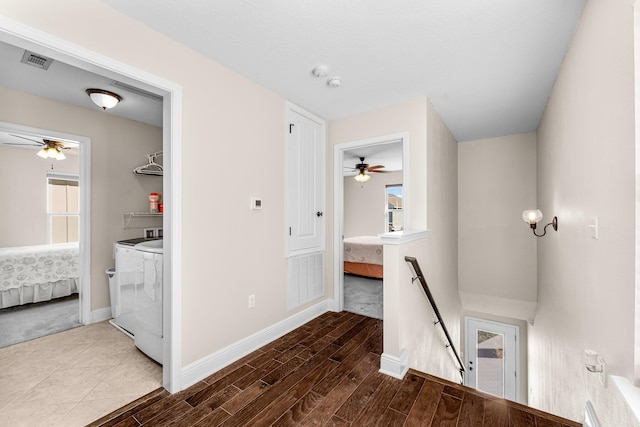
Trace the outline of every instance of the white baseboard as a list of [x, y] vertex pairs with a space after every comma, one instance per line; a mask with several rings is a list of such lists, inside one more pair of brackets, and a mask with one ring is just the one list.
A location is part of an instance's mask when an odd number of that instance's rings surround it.
[[95, 323], [111, 319], [111, 309], [110, 307], [106, 307], [104, 308], [103, 308], [91, 311], [91, 322], [89, 323]]
[[381, 355], [380, 364], [380, 368], [379, 372], [393, 377], [399, 379], [403, 379], [409, 368], [408, 363], [408, 354], [405, 349], [399, 357], [398, 357], [384, 353]]
[[274, 340], [299, 327], [333, 308], [333, 300], [327, 299], [287, 318], [252, 335], [234, 343], [214, 353], [188, 365], [182, 368], [180, 381], [181, 389], [185, 389], [230, 364]]

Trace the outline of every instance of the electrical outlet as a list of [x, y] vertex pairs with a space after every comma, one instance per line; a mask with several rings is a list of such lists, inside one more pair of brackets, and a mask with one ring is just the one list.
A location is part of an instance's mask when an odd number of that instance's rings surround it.
[[251, 308], [255, 307], [255, 294], [250, 294], [248, 298], [248, 307]]

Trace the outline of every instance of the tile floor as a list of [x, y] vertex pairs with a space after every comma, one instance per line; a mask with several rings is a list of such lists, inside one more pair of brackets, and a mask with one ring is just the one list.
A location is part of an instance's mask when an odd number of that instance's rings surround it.
[[161, 386], [162, 382], [162, 367], [139, 351], [134, 345], [132, 340], [106, 322], [101, 322], [0, 349], [0, 425], [23, 426], [33, 427], [38, 426], [83, 426]]

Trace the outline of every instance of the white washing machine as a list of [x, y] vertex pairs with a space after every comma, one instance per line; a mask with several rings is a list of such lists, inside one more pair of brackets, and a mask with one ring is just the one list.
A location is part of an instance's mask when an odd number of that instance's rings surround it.
[[115, 312], [111, 314], [114, 319], [111, 323], [120, 330], [131, 338], [136, 334], [136, 323], [134, 307], [136, 284], [142, 282], [142, 266], [140, 254], [134, 247], [136, 243], [139, 243], [145, 239], [132, 239], [118, 242], [114, 245], [116, 270], [116, 287], [113, 294], [115, 301]]
[[154, 240], [141, 243], [134, 246], [140, 265], [140, 275], [135, 287], [135, 294], [133, 308], [135, 319], [134, 343], [142, 351], [157, 362], [162, 364], [163, 358], [163, 316], [162, 289], [163, 283], [162, 274], [163, 240]]

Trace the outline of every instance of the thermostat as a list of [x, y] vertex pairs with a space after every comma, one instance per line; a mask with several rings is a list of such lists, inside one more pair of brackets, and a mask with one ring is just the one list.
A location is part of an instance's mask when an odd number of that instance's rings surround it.
[[251, 200], [251, 209], [254, 210], [261, 210], [262, 208], [262, 199], [260, 198], [252, 197]]

